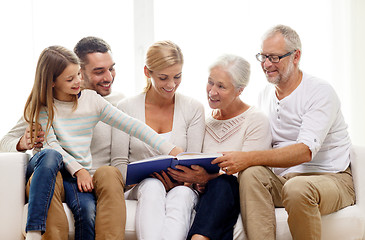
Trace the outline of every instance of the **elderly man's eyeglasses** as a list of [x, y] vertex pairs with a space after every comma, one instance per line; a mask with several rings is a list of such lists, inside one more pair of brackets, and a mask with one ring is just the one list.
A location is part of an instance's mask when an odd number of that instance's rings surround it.
[[292, 54], [297, 50], [292, 50], [294, 51], [291, 51], [285, 54], [280, 56], [270, 55], [266, 55], [259, 53], [256, 55], [256, 59], [260, 62], [262, 63], [266, 61], [266, 59], [270, 59], [268, 60], [273, 63], [277, 63], [280, 62], [281, 59], [291, 55]]

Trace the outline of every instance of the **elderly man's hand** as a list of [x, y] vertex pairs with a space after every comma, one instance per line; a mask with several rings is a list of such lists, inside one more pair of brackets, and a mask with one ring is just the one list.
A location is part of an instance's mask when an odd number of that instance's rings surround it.
[[218, 165], [226, 174], [231, 175], [239, 172], [242, 171], [251, 166], [250, 163], [251, 158], [250, 156], [251, 152], [233, 151], [231, 152], [225, 152], [224, 151], [223, 156], [219, 157], [212, 161], [212, 164], [218, 164]]

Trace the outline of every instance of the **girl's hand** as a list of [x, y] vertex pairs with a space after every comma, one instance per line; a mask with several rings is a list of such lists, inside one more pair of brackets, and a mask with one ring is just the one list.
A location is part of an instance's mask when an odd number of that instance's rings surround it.
[[81, 169], [75, 173], [75, 175], [77, 178], [77, 182], [78, 188], [80, 192], [92, 192], [92, 191], [94, 188], [92, 181], [92, 178], [90, 174], [87, 170], [82, 168], [83, 169]]
[[183, 149], [180, 147], [177, 146], [175, 147], [170, 151], [169, 155], [175, 156], [178, 155], [178, 154], [183, 152]]

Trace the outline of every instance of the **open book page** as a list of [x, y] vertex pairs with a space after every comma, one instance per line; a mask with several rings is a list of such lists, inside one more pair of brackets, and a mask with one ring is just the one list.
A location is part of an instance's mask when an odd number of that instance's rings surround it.
[[168, 155], [159, 155], [151, 157], [145, 159], [133, 162], [128, 164], [128, 166], [131, 165], [136, 164], [140, 164], [144, 162], [148, 162], [156, 160], [170, 159], [174, 158], [174, 156]]
[[222, 156], [222, 154], [220, 153], [204, 153], [188, 152], [184, 152], [179, 154], [175, 157], [179, 160], [186, 159], [191, 159], [208, 158], [216, 158]]

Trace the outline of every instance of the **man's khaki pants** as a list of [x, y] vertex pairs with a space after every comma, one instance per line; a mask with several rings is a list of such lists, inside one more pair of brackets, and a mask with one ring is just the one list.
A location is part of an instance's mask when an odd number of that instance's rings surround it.
[[336, 211], [350, 205], [354, 204], [355, 200], [355, 195], [351, 171], [349, 167], [343, 172], [333, 174], [329, 173], [320, 174], [316, 173], [310, 174], [289, 174], [284, 177], [275, 175], [270, 169], [262, 166], [255, 166], [247, 169], [239, 174], [240, 193], [241, 213], [245, 231], [249, 240], [268, 240], [275, 239], [276, 233], [275, 207], [284, 207], [288, 213], [288, 223], [292, 236], [294, 240], [321, 240], [321, 215], [325, 215]]
[[[117, 168], [109, 166], [103, 166], [97, 169], [93, 177], [94, 190], [97, 200], [95, 227], [95, 239], [98, 240], [123, 240], [125, 235], [126, 213], [126, 209], [124, 197], [124, 186], [121, 173]], [[62, 203], [65, 199], [65, 195], [63, 187], [63, 180], [61, 174], [58, 172], [56, 179], [54, 192], [48, 212], [46, 224], [46, 232], [42, 235], [42, 239], [49, 240], [68, 240], [68, 221]], [[29, 189], [31, 182], [31, 177], [26, 186], [26, 193], [29, 197]]]

